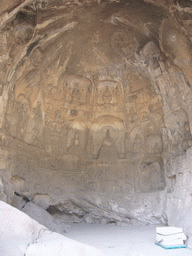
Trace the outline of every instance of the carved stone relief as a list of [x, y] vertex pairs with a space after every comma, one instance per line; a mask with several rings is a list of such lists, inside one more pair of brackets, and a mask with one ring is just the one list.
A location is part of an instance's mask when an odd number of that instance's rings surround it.
[[158, 135], [151, 135], [147, 137], [147, 153], [152, 154], [162, 153], [163, 149], [163, 146], [162, 137]]
[[[3, 153], [0, 163], [11, 177], [20, 177], [20, 181], [28, 185], [27, 195], [30, 200], [37, 194], [46, 194], [56, 202], [62, 203], [72, 195], [76, 199], [84, 195], [100, 196], [99, 208], [103, 203], [108, 211], [124, 216], [117, 203], [122, 202], [127, 211], [131, 211], [140, 218], [147, 212], [139, 214], [138, 209], [144, 201], [153, 209], [159, 202], [166, 185], [165, 179], [168, 183], [169, 194], [174, 193], [175, 177], [171, 170], [175, 157], [181, 157], [192, 148], [191, 121], [191, 83], [191, 42], [190, 19], [180, 22], [174, 22], [174, 13], [171, 18], [168, 10], [164, 11], [151, 5], [147, 5], [141, 1], [129, 1], [129, 4], [117, 3], [109, 9], [107, 3], [100, 3], [92, 8], [93, 3], [85, 4], [59, 2], [59, 7], [55, 8], [53, 2], [45, 2], [33, 4], [26, 3], [14, 13], [7, 14], [0, 28], [0, 146]], [[88, 211], [93, 212], [92, 206], [88, 205]], [[16, 157], [7, 157], [13, 153]], [[81, 198], [80, 207], [84, 204]]]
[[149, 161], [141, 162], [138, 168], [139, 168], [137, 177], [135, 179], [135, 187], [137, 192], [142, 192], [146, 193], [147, 192], [151, 192], [160, 190], [164, 189], [165, 185], [164, 171], [163, 168], [162, 159], [150, 159]]
[[122, 141], [122, 134], [124, 137], [124, 125], [123, 121], [119, 118], [112, 116], [107, 115], [109, 116], [102, 116], [97, 119], [94, 121], [90, 130], [90, 134], [93, 141], [93, 148], [92, 146], [93, 157], [97, 159], [97, 158], [107, 154], [111, 161], [114, 155], [114, 159], [120, 157], [124, 152], [124, 145]]
[[69, 146], [67, 151], [72, 154], [79, 155], [83, 154], [83, 149], [82, 149], [80, 140], [79, 136], [79, 132], [77, 130], [74, 134], [74, 136], [71, 140], [70, 146]]
[[138, 158], [139, 157], [140, 159], [145, 152], [144, 143], [144, 136], [143, 132], [139, 129], [135, 128], [132, 132], [131, 130], [130, 136], [131, 144], [131, 152], [134, 157]]
[[124, 108], [123, 110], [124, 95], [121, 82], [109, 80], [105, 80], [103, 81], [95, 81], [94, 98], [94, 117], [97, 118], [102, 115], [112, 115], [118, 117], [120, 117], [124, 119]]
[[189, 123], [189, 119], [187, 114], [185, 110], [179, 110], [172, 113], [172, 116], [169, 116], [169, 120], [166, 120], [167, 130], [167, 134], [165, 135], [167, 139], [166, 138], [167, 144], [167, 148], [169, 148], [170, 152], [175, 153], [181, 153], [187, 150], [187, 148], [191, 147], [191, 135]]
[[110, 136], [110, 130], [108, 129], [107, 128], [105, 138], [103, 140], [101, 144], [101, 146], [99, 150], [99, 158], [103, 157], [112, 158], [114, 159], [118, 157], [118, 154], [114, 139]]

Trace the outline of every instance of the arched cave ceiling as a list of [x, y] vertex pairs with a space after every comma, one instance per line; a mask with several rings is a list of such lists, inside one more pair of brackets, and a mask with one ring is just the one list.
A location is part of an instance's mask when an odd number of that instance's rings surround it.
[[[2, 164], [5, 177], [10, 178], [15, 191], [30, 198], [48, 197], [51, 205], [60, 205], [60, 211], [69, 211], [73, 218], [97, 219], [102, 218], [109, 220], [125, 220], [136, 217], [143, 220], [157, 218], [162, 219], [164, 193], [167, 188], [167, 178], [170, 174], [170, 163], [174, 157], [184, 154], [192, 145], [191, 127], [192, 123], [191, 98], [192, 77], [191, 62], [192, 12], [190, 1], [186, 2], [163, 1], [164, 6], [161, 5], [162, 1], [101, 1], [95, 2], [63, 1], [21, 1], [3, 1], [3, 11], [1, 15], [0, 48], [0, 84], [1, 102], [0, 109]], [[146, 207], [142, 208], [143, 201]]]

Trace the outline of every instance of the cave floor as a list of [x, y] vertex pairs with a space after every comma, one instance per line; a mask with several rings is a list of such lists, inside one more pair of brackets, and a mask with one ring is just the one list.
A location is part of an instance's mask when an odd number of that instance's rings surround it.
[[88, 244], [97, 248], [101, 249], [105, 252], [107, 256], [166, 256], [188, 256], [192, 255], [192, 250], [187, 248], [177, 249], [170, 249], [166, 250], [156, 245], [155, 244], [155, 230], [156, 226], [152, 225], [136, 227], [124, 227], [118, 226], [111, 224], [107, 225], [85, 224], [73, 224], [67, 231], [64, 235], [80, 242]]

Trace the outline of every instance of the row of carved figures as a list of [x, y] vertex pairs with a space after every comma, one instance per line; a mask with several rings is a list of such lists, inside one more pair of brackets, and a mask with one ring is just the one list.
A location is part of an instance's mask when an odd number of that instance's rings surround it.
[[[93, 95], [92, 94], [92, 87], [88, 86], [86, 90], [80, 87], [78, 83], [75, 83], [74, 87], [73, 88], [66, 83], [65, 86], [63, 86], [62, 90], [59, 90], [59, 88], [52, 87], [49, 91], [48, 97], [49, 95], [51, 98], [56, 100], [61, 98], [68, 102], [79, 103], [91, 103]], [[121, 92], [118, 86], [114, 88], [109, 88], [111, 87], [107, 85], [103, 88], [105, 89], [100, 90], [96, 87], [94, 91], [94, 103], [102, 104], [104, 103], [108, 104], [119, 103], [121, 100]], [[61, 94], [63, 95], [58, 95]]]

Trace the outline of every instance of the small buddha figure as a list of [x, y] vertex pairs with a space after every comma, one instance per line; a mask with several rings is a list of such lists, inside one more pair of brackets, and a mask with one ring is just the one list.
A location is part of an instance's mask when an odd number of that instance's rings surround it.
[[104, 92], [103, 93], [102, 100], [103, 98], [104, 103], [111, 103], [112, 98], [112, 94], [107, 85], [106, 88]]
[[79, 132], [75, 132], [74, 137], [71, 141], [71, 143], [68, 149], [68, 152], [72, 154], [79, 155], [81, 155], [83, 152], [81, 145], [80, 146]]
[[162, 147], [157, 141], [154, 146], [153, 151], [155, 153], [161, 153], [162, 151]]
[[130, 152], [131, 148], [130, 147], [130, 140], [129, 135], [126, 131], [125, 136], [124, 145], [125, 151], [126, 153]]
[[68, 85], [67, 82], [65, 86], [63, 86], [63, 88], [62, 99], [64, 99], [65, 101], [66, 97], [68, 88], [67, 89]]
[[107, 156], [108, 157], [116, 158], [118, 157], [118, 153], [116, 147], [114, 139], [110, 136], [110, 132], [107, 128], [106, 133], [106, 135], [102, 142], [102, 144], [99, 151], [99, 157]]
[[184, 140], [183, 135], [181, 131], [176, 131], [174, 132], [174, 136], [175, 144], [174, 144], [178, 149], [179, 151], [183, 151], [183, 142]]
[[189, 122], [185, 122], [184, 127], [183, 141], [182, 146], [184, 150], [186, 150], [190, 147], [192, 147], [192, 136], [191, 134]]
[[135, 153], [140, 153], [144, 150], [142, 149], [143, 145], [142, 140], [140, 136], [138, 135], [140, 134], [137, 134], [134, 141], [132, 151]]
[[48, 118], [52, 118], [54, 114], [54, 110], [52, 104], [48, 103], [46, 107], [46, 113], [45, 113]]
[[150, 166], [148, 164], [144, 163], [143, 163], [140, 170], [139, 177], [139, 188], [140, 192], [148, 192], [152, 191], [151, 173]]
[[91, 93], [91, 88], [89, 85], [86, 93], [86, 103], [90, 103], [91, 101], [92, 91]]
[[116, 97], [117, 103], [120, 103], [121, 101], [121, 94], [120, 90], [118, 86], [116, 86]]
[[79, 102], [81, 97], [81, 95], [78, 84], [77, 82], [75, 85], [75, 87], [72, 92], [72, 97], [71, 97], [73, 102]]
[[98, 101], [98, 88], [96, 86], [94, 93], [94, 103], [96, 103], [97, 105]]

